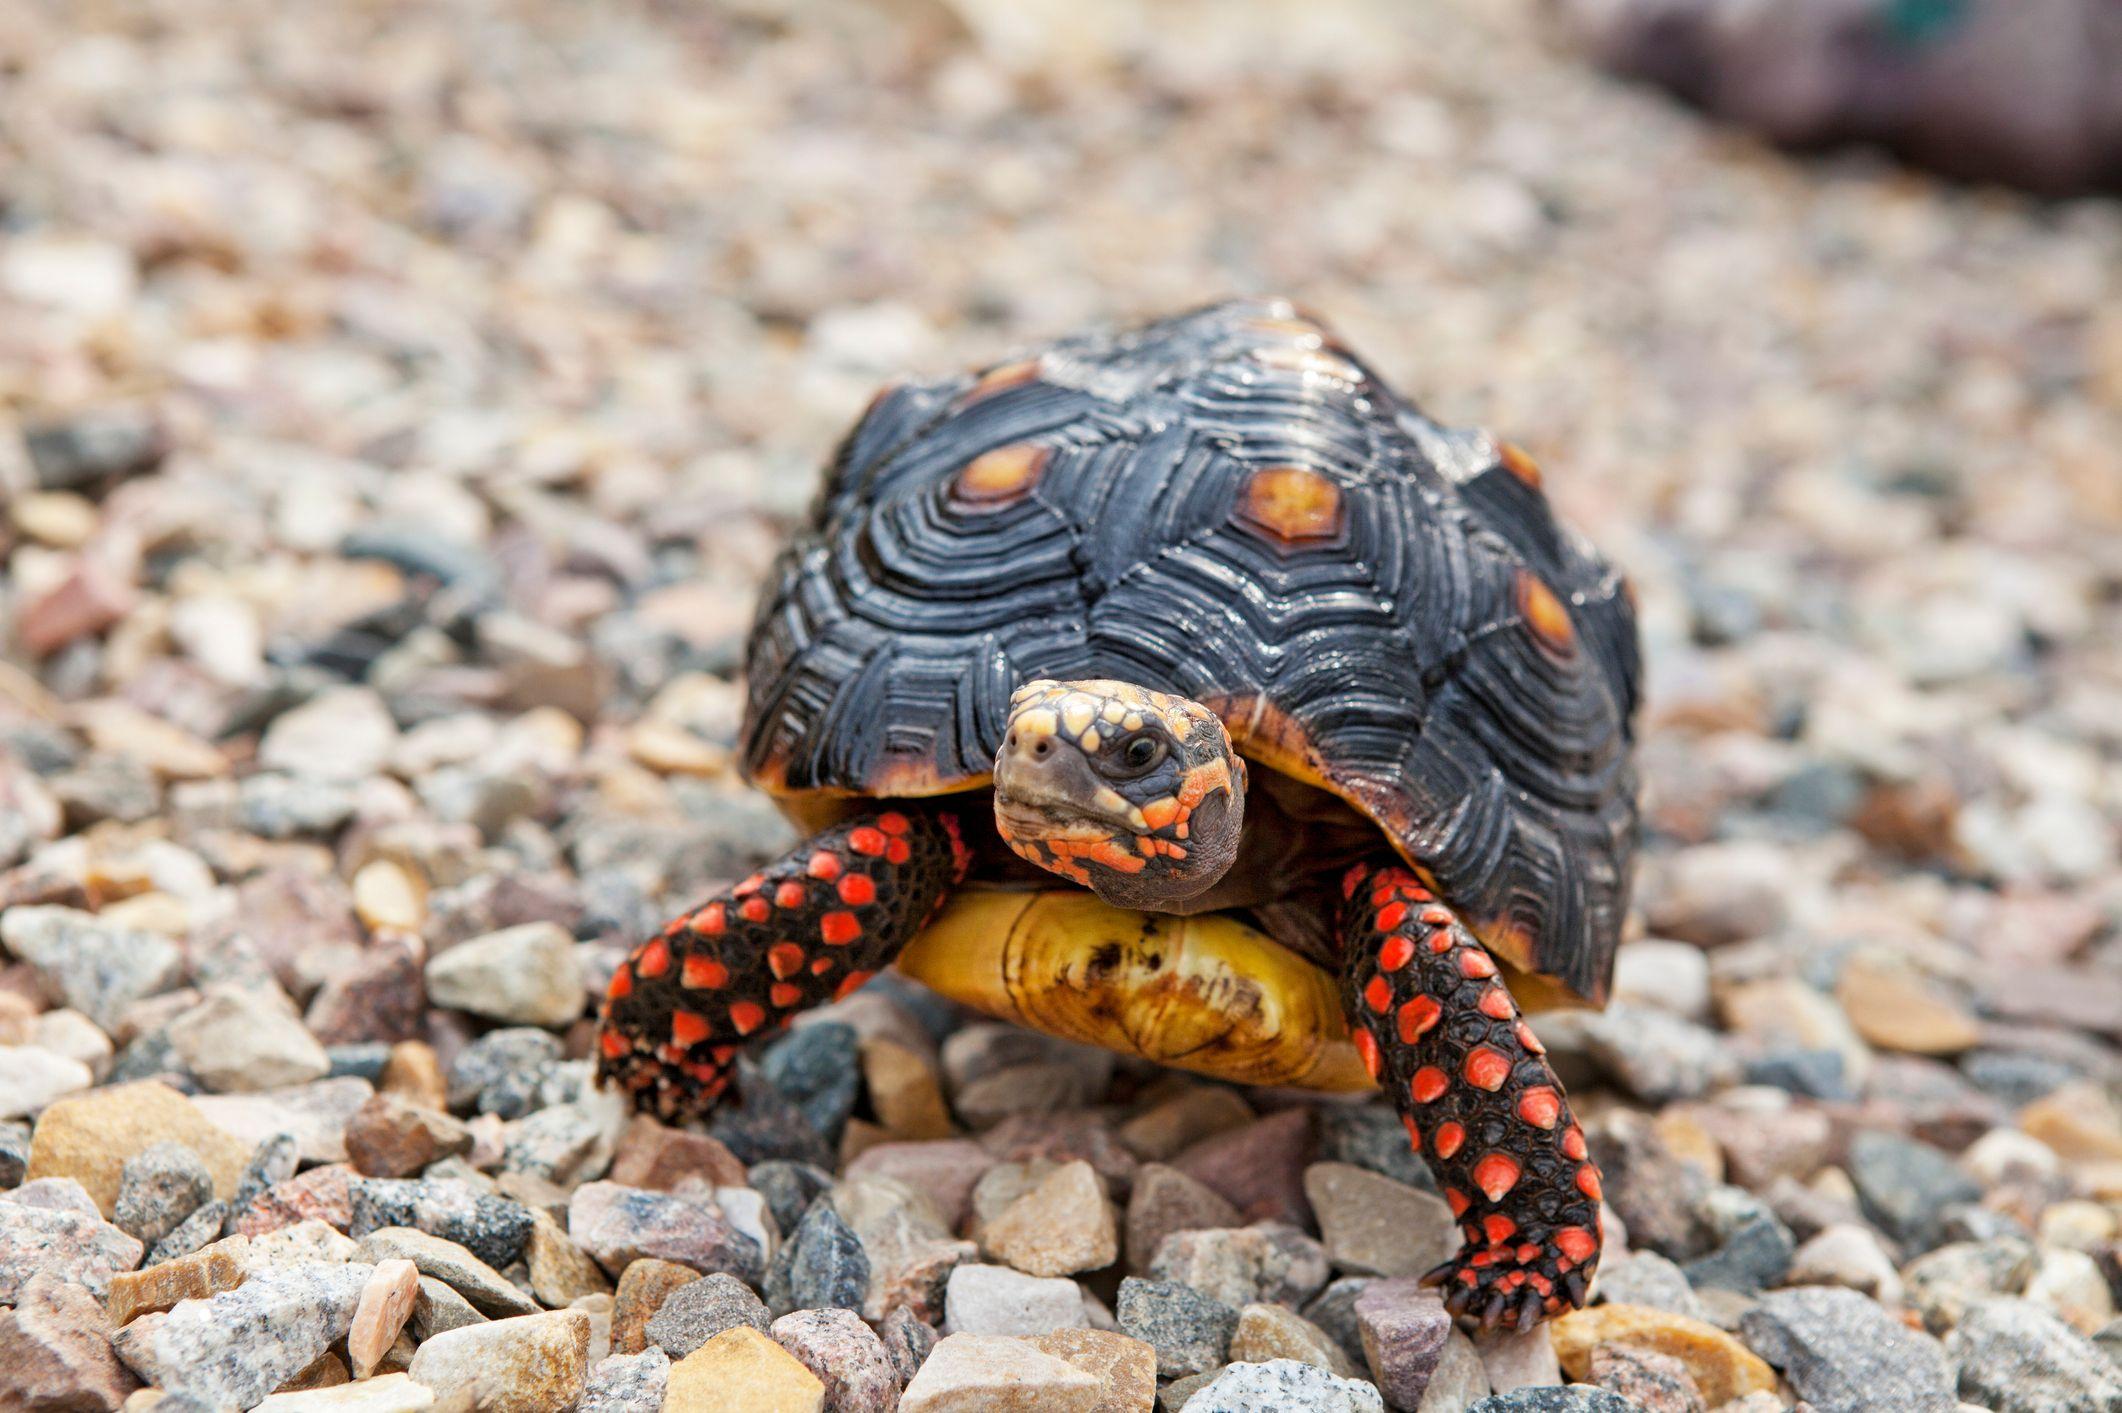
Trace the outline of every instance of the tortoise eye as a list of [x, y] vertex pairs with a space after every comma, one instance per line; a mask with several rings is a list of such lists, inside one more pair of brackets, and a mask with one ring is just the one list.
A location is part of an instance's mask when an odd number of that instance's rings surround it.
[[1165, 746], [1160, 740], [1148, 733], [1142, 733], [1129, 738], [1118, 747], [1117, 761], [1128, 773], [1137, 774], [1147, 771], [1164, 758]]

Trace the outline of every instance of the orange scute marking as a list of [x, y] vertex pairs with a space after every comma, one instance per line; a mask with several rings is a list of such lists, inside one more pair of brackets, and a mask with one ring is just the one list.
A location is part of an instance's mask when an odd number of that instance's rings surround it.
[[835, 963], [833, 958], [820, 956], [810, 963], [809, 970], [812, 975], [821, 975], [830, 970]]
[[811, 877], [828, 882], [838, 879], [843, 871], [844, 866], [837, 856], [826, 850], [818, 850], [811, 855], [806, 871]]
[[1580, 1265], [1587, 1261], [1598, 1249], [1597, 1239], [1581, 1227], [1565, 1227], [1554, 1233], [1554, 1244], [1569, 1259]]
[[1352, 1041], [1369, 1076], [1375, 1081], [1380, 1071], [1380, 1057], [1376, 1040], [1367, 1029], [1358, 1028], [1353, 1034]]
[[739, 909], [741, 916], [750, 921], [757, 923], [764, 923], [771, 914], [771, 906], [763, 896], [752, 896], [744, 900]]
[[1561, 1101], [1556, 1091], [1550, 1086], [1538, 1086], [1526, 1090], [1519, 1098], [1516, 1108], [1518, 1116], [1527, 1123], [1542, 1129], [1551, 1129], [1558, 1120], [1561, 1110]]
[[1520, 1042], [1529, 1053], [1536, 1055], [1544, 1055], [1547, 1050], [1529, 1025], [1521, 1019], [1516, 1028], [1516, 1033]]
[[623, 999], [630, 994], [633, 988], [633, 975], [624, 965], [617, 969], [612, 977], [607, 990], [607, 998], [614, 1001]]
[[679, 1010], [672, 1013], [671, 1030], [673, 1044], [686, 1048], [705, 1039], [711, 1034], [710, 1024], [704, 1016], [689, 1011]]
[[1521, 569], [1516, 572], [1515, 581], [1518, 604], [1528, 626], [1542, 645], [1559, 654], [1567, 654], [1573, 649], [1576, 637], [1573, 623], [1565, 606], [1548, 586], [1527, 570]]
[[856, 971], [849, 973], [835, 990], [834, 1000], [842, 999], [851, 994], [869, 981], [874, 973], [866, 971]]
[[1577, 1187], [1587, 1197], [1595, 1201], [1602, 1199], [1603, 1191], [1600, 1176], [1596, 1168], [1587, 1163], [1579, 1168], [1575, 1181]]
[[1491, 1202], [1500, 1201], [1517, 1183], [1521, 1175], [1520, 1165], [1506, 1154], [1491, 1153], [1481, 1159], [1474, 1167], [1473, 1181], [1488, 1197]]
[[702, 907], [688, 919], [688, 925], [695, 931], [708, 936], [718, 935], [726, 931], [726, 909], [724, 903], [716, 902]]
[[1540, 489], [1543, 483], [1543, 475], [1538, 465], [1530, 455], [1512, 443], [1502, 442], [1498, 449], [1498, 461], [1509, 473], [1531, 488]]
[[1407, 905], [1403, 902], [1395, 901], [1380, 909], [1375, 918], [1375, 927], [1382, 932], [1390, 932], [1404, 922], [1408, 912]]
[[1050, 456], [1049, 449], [1027, 443], [1017, 443], [993, 449], [975, 458], [959, 470], [952, 484], [952, 494], [959, 500], [976, 504], [1001, 504], [1019, 499], [1035, 486]]
[[659, 937], [642, 948], [635, 960], [635, 968], [640, 977], [651, 978], [664, 974], [669, 969], [670, 957], [668, 945]]
[[888, 842], [887, 837], [881, 830], [870, 826], [861, 826], [852, 831], [849, 836], [849, 846], [854, 852], [867, 856], [881, 855], [885, 851]]
[[601, 1051], [608, 1058], [618, 1058], [628, 1053], [631, 1047], [625, 1036], [615, 1031], [607, 1030], [602, 1033], [599, 1042]]
[[1515, 1013], [1515, 1008], [1507, 992], [1501, 986], [1488, 989], [1477, 1004], [1481, 1013], [1493, 1019], [1510, 1019]]
[[777, 982], [770, 987], [769, 999], [774, 1006], [781, 1009], [786, 1009], [797, 1006], [801, 1002], [802, 994], [800, 988], [788, 982]]
[[1410, 1092], [1413, 1099], [1420, 1104], [1432, 1102], [1446, 1092], [1449, 1082], [1443, 1071], [1435, 1066], [1424, 1066], [1410, 1079]]
[[1389, 985], [1382, 975], [1375, 975], [1364, 989], [1365, 1002], [1373, 1012], [1382, 1014], [1391, 1007], [1391, 994]]
[[1436, 1025], [1441, 1015], [1441, 1007], [1435, 999], [1426, 995], [1418, 995], [1403, 1005], [1398, 1014], [1398, 1030], [1403, 1041], [1411, 1043]]
[[1464, 1193], [1455, 1188], [1447, 1187], [1444, 1191], [1444, 1197], [1454, 1217], [1463, 1215], [1471, 1205], [1470, 1200]]
[[793, 909], [802, 907], [806, 896], [804, 888], [801, 883], [791, 881], [782, 883], [777, 886], [774, 899], [775, 905], [783, 909]]
[[1476, 948], [1469, 948], [1461, 953], [1459, 960], [1459, 969], [1464, 976], [1470, 979], [1481, 979], [1493, 977], [1497, 974], [1496, 966], [1486, 953]]
[[1144, 821], [1151, 830], [1162, 830], [1178, 818], [1182, 808], [1175, 797], [1165, 796], [1142, 806], [1141, 811]]
[[907, 833], [910, 828], [910, 822], [905, 815], [896, 811], [881, 814], [876, 821], [877, 826], [887, 834], [895, 836]]
[[1411, 1116], [1402, 1115], [1402, 1122], [1414, 1151], [1419, 1152], [1422, 1145], [1422, 1134], [1418, 1124]]
[[1297, 466], [1275, 466], [1259, 469], [1249, 478], [1237, 514], [1285, 543], [1329, 539], [1340, 532], [1344, 519], [1341, 491], [1332, 481], [1314, 470]]
[[1515, 1221], [1505, 1215], [1499, 1213], [1486, 1216], [1482, 1222], [1484, 1233], [1491, 1244], [1500, 1245], [1509, 1239], [1518, 1230]]
[[1468, 1053], [1462, 1069], [1468, 1083], [1480, 1089], [1491, 1092], [1498, 1091], [1510, 1075], [1511, 1063], [1507, 1057], [1490, 1047], [1477, 1046]]
[[729, 981], [729, 973], [725, 965], [715, 958], [702, 955], [686, 957], [681, 968], [681, 982], [685, 987], [697, 989], [719, 989]]
[[866, 875], [852, 874], [840, 879], [837, 891], [841, 901], [853, 906], [865, 905], [874, 901], [876, 894], [874, 882]]
[[825, 914], [820, 921], [820, 931], [823, 941], [828, 945], [843, 946], [852, 942], [862, 934], [861, 924], [851, 912], [835, 911]]
[[785, 979], [802, 969], [805, 959], [804, 949], [794, 943], [780, 942], [768, 949], [767, 958], [770, 969], [777, 978]]
[[911, 846], [902, 838], [893, 837], [889, 841], [886, 848], [886, 859], [893, 864], [905, 864], [911, 859]]
[[1438, 1157], [1448, 1159], [1457, 1153], [1463, 1145], [1465, 1137], [1465, 1128], [1455, 1121], [1440, 1125], [1435, 1132], [1433, 1139], [1433, 1148]]
[[732, 1026], [741, 1035], [749, 1035], [765, 1023], [766, 1017], [764, 1009], [755, 1002], [741, 1001], [730, 1005], [729, 1014]]
[[1380, 948], [1379, 965], [1384, 971], [1391, 972], [1401, 970], [1414, 956], [1414, 947], [1410, 940], [1401, 936], [1393, 936]]
[[1580, 1162], [1584, 1161], [1587, 1155], [1586, 1141], [1580, 1128], [1573, 1126], [1563, 1134], [1560, 1146], [1567, 1157]]

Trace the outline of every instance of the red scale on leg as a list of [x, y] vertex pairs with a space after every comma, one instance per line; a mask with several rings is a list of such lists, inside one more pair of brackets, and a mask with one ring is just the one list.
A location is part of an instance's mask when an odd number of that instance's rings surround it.
[[1525, 1026], [1493, 960], [1442, 906], [1398, 907], [1419, 885], [1407, 870], [1392, 864], [1344, 878], [1343, 955], [1349, 959], [1345, 985], [1352, 1027], [1369, 1039], [1358, 1052], [1376, 1054], [1377, 1078], [1407, 1118], [1411, 1141], [1435, 1172], [1455, 1219], [1467, 1221], [1465, 1248], [1436, 1272], [1453, 1312], [1476, 1322], [1525, 1324], [1582, 1304], [1590, 1271], [1598, 1263], [1598, 1176], [1536, 1036]]
[[971, 857], [946, 810], [892, 809], [833, 827], [720, 895], [706, 900], [648, 941], [614, 974], [596, 1046], [600, 1078], [629, 1092], [638, 1106], [670, 1119], [706, 1112], [731, 1091], [728, 1081], [744, 1041], [785, 1027], [797, 1011], [849, 994], [895, 956], [962, 877]]

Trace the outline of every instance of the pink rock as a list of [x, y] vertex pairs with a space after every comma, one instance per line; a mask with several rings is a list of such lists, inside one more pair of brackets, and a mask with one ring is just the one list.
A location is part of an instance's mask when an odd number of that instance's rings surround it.
[[19, 1292], [13, 1309], [0, 1308], [0, 1407], [15, 1409], [74, 1409], [99, 1413], [119, 1409], [139, 1381], [120, 1363], [111, 1347], [109, 1318], [87, 1288], [51, 1272], [32, 1278]]
[[1356, 1297], [1354, 1312], [1369, 1370], [1392, 1408], [1411, 1409], [1418, 1408], [1440, 1362], [1454, 1323], [1437, 1292], [1421, 1286], [1417, 1277], [1374, 1280]]
[[1173, 1159], [1171, 1165], [1222, 1195], [1248, 1220], [1273, 1219], [1309, 1227], [1313, 1216], [1303, 1188], [1303, 1173], [1311, 1158], [1313, 1146], [1312, 1113], [1297, 1107], [1197, 1142]]
[[377, 1263], [357, 1302], [347, 1342], [355, 1379], [367, 1378], [391, 1347], [410, 1316], [419, 1291], [419, 1274], [412, 1261], [402, 1258], [390, 1258]]
[[133, 605], [135, 598], [133, 587], [93, 556], [82, 556], [62, 579], [23, 605], [18, 622], [19, 637], [27, 650], [42, 657], [80, 638], [99, 633], [120, 619]]
[[351, 1223], [351, 1198], [349, 1180], [357, 1174], [349, 1164], [334, 1164], [315, 1168], [277, 1184], [259, 1195], [237, 1221], [236, 1233], [254, 1237], [310, 1219], [320, 1220], [344, 1233]]
[[868, 1148], [846, 1166], [846, 1176], [882, 1175], [898, 1179], [931, 1197], [950, 1230], [961, 1230], [970, 1211], [972, 1192], [980, 1178], [999, 1161], [979, 1143], [966, 1138], [925, 1142], [887, 1142]]

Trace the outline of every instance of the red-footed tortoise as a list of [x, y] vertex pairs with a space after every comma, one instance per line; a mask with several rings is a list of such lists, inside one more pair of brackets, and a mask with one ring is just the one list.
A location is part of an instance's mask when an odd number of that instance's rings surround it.
[[1580, 1303], [1600, 1251], [1599, 1174], [1520, 1004], [1603, 1001], [1627, 898], [1637, 819], [1629, 745], [1638, 666], [1633, 613], [1623, 579], [1552, 516], [1532, 462], [1509, 446], [1427, 421], [1314, 321], [1281, 302], [1234, 302], [1123, 333], [1077, 337], [984, 373], [888, 390], [843, 443], [811, 528], [778, 561], [749, 643], [746, 766], [812, 836], [783, 858], [674, 921], [615, 974], [599, 1041], [601, 1074], [665, 1117], [705, 1111], [724, 1093], [740, 1046], [808, 1007], [846, 995], [892, 961], [945, 994], [1051, 1032], [1246, 1082], [1386, 1089], [1462, 1225], [1468, 1244], [1435, 1275], [1462, 1316], [1524, 1324]]

